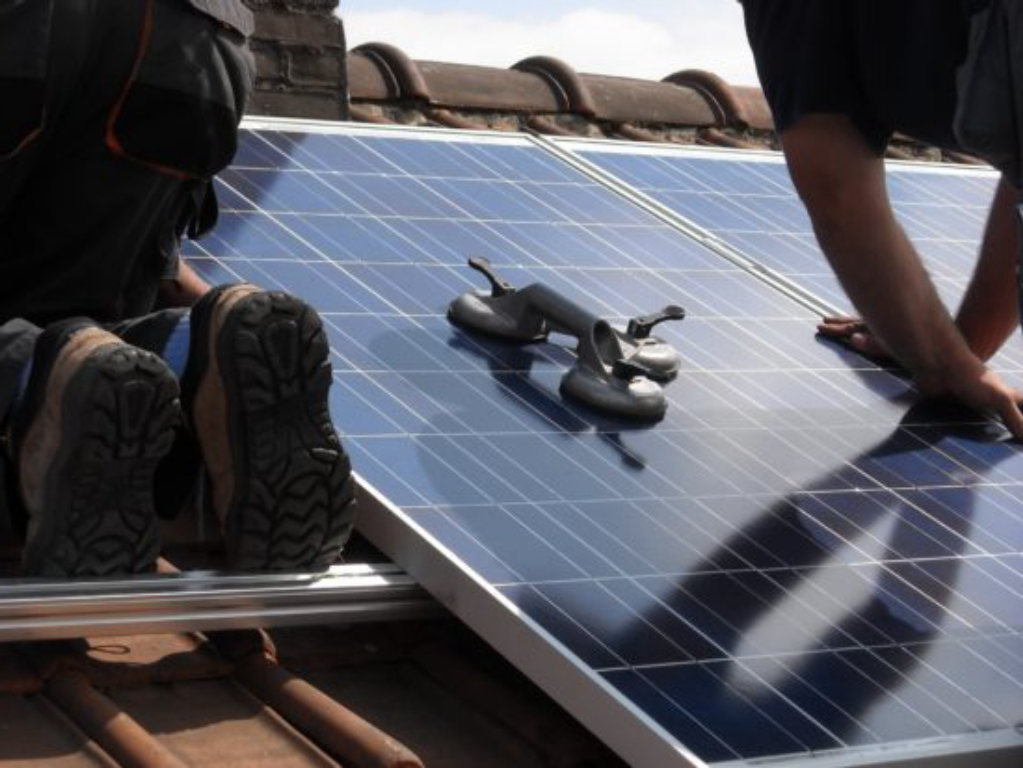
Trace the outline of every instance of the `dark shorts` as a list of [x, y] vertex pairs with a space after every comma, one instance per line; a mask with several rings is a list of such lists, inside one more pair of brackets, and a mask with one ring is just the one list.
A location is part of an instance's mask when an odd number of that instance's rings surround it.
[[[252, 25], [247, 11], [235, 0], [0, 0], [0, 430], [40, 328], [55, 320], [80, 314], [124, 330], [143, 326], [125, 321], [152, 311], [160, 280], [176, 271], [180, 237], [187, 228], [194, 232], [216, 217], [207, 190], [212, 176], [230, 161], [255, 68], [243, 35]], [[3, 456], [0, 456], [0, 538], [4, 517]], [[162, 317], [166, 314], [147, 319], [147, 328]]]
[[805, 114], [834, 113], [847, 115], [880, 154], [894, 131], [943, 148], [959, 149], [952, 130], [956, 101], [956, 71], [965, 58], [968, 37], [970, 0], [743, 0], [747, 33], [765, 95], [771, 108], [778, 133], [784, 132]]
[[231, 160], [254, 69], [243, 32], [181, 0], [0, 0], [0, 233], [0, 322], [21, 317], [40, 325], [71, 315], [84, 315], [102, 322], [114, 322], [152, 310], [160, 278], [174, 273], [181, 231], [213, 213], [200, 205], [211, 177]]

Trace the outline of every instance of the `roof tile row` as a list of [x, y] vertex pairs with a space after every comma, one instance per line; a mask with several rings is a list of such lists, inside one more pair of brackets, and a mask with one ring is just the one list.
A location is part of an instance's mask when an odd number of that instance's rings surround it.
[[[465, 129], [524, 130], [553, 135], [605, 137], [637, 141], [692, 143], [739, 148], [778, 148], [770, 110], [760, 88], [733, 86], [709, 71], [691, 69], [672, 73], [660, 81], [579, 73], [564, 61], [548, 56], [532, 56], [507, 69], [430, 61], [414, 61], [398, 47], [380, 42], [361, 45], [348, 52], [347, 63], [352, 119], [365, 122], [444, 126]], [[978, 160], [962, 153], [941, 151], [897, 135], [889, 148], [889, 157], [974, 163]]]
[[[414, 61], [398, 48], [387, 43], [368, 43], [349, 51], [347, 65], [351, 100], [355, 119], [381, 120], [389, 106], [416, 110], [428, 120], [455, 127], [493, 128], [492, 113], [508, 113], [518, 116], [524, 125], [537, 118], [573, 116], [601, 126], [605, 135], [626, 135], [643, 126], [683, 127], [697, 130], [715, 128], [731, 136], [731, 142], [753, 147], [755, 142], [744, 137], [772, 131], [773, 123], [759, 88], [735, 88], [714, 74], [696, 69], [673, 73], [660, 82], [631, 78], [578, 73], [567, 63], [549, 56], [531, 56], [506, 69], [427, 61]], [[567, 128], [563, 120], [535, 122], [527, 127], [543, 132], [579, 134]], [[452, 126], [450, 114], [458, 114], [464, 125]]]

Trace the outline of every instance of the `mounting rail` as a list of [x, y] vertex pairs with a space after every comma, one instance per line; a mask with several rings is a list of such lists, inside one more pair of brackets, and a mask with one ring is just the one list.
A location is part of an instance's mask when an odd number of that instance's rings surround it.
[[157, 574], [114, 579], [44, 580], [10, 580], [0, 585], [0, 641], [20, 641], [134, 634], [149, 634], [277, 626], [380, 621], [427, 618], [442, 615], [443, 609], [409, 576], [393, 564], [347, 564], [316, 574], [246, 574], [200, 571], [172, 574]]

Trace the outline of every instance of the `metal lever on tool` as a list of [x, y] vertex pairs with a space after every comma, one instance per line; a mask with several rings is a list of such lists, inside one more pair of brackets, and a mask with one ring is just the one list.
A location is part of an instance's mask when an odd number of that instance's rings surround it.
[[510, 293], [514, 293], [516, 289], [507, 281], [499, 277], [492, 268], [488, 260], [482, 257], [470, 257], [467, 264], [473, 269], [483, 274], [488, 280], [491, 286], [491, 298], [498, 298]]
[[648, 315], [637, 317], [630, 320], [626, 330], [627, 334], [635, 339], [643, 339], [648, 338], [652, 329], [658, 324], [667, 320], [681, 320], [685, 318], [685, 311], [682, 307], [675, 305], [668, 305], [658, 312]]
[[647, 371], [646, 375], [658, 381], [669, 381], [676, 376], [681, 366], [681, 357], [671, 345], [659, 338], [650, 336], [651, 330], [657, 325], [668, 320], [677, 321], [685, 318], [685, 309], [676, 305], [669, 305], [655, 313], [630, 319], [625, 332], [618, 332], [619, 339], [627, 359], [643, 366]]
[[[577, 362], [563, 377], [560, 387], [563, 394], [573, 397], [595, 408], [622, 416], [645, 420], [657, 420], [663, 417], [667, 406], [662, 388], [651, 377], [664, 377], [661, 371], [653, 371], [642, 353], [645, 349], [654, 349], [663, 357], [664, 343], [655, 340], [635, 339], [612, 328], [607, 322], [543, 284], [535, 283], [521, 289], [515, 289], [496, 275], [486, 260], [472, 259], [469, 265], [484, 274], [491, 283], [492, 293], [489, 297], [473, 291], [459, 296], [449, 307], [449, 319], [460, 326], [509, 339], [521, 341], [543, 340], [551, 330], [573, 336], [578, 340]], [[655, 365], [659, 362], [658, 355], [653, 355]]]

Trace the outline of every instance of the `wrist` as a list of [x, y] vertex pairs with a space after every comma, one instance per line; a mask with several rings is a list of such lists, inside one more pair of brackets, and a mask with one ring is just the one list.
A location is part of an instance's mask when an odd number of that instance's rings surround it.
[[914, 372], [914, 380], [919, 391], [924, 397], [938, 397], [955, 394], [962, 382], [976, 380], [983, 376], [987, 369], [984, 363], [972, 353], [958, 355], [954, 358], [940, 361], [920, 368]]

